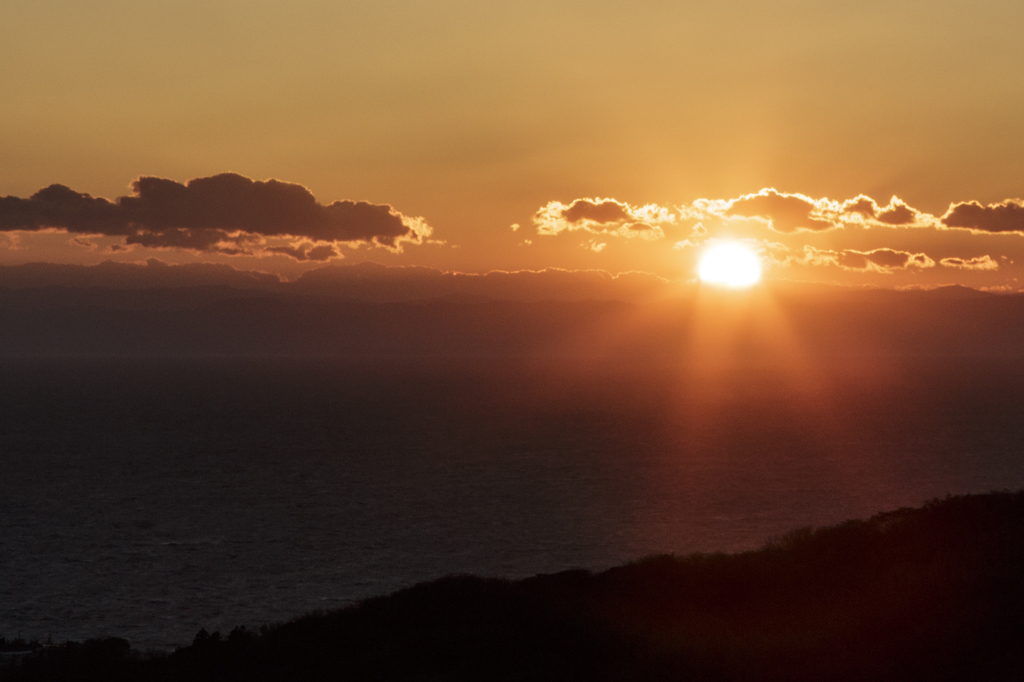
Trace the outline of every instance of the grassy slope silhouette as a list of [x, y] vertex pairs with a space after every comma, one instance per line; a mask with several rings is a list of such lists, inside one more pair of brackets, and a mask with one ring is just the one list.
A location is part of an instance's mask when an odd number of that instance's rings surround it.
[[1024, 675], [1024, 492], [954, 497], [817, 530], [800, 529], [770, 542], [761, 550], [735, 555], [656, 556], [597, 574], [573, 571], [516, 581], [457, 576], [426, 583], [336, 612], [314, 614], [255, 633], [238, 628], [226, 637], [201, 632], [193, 643], [167, 656], [132, 653], [124, 640], [110, 639], [43, 648], [0, 670], [2, 680], [890, 680], [1009, 680]]

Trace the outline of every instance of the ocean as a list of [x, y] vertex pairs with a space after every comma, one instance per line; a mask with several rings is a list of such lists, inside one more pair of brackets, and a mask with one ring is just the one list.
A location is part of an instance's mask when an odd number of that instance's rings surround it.
[[281, 622], [315, 610], [330, 610], [451, 573], [516, 578], [574, 568], [599, 570], [654, 554], [749, 550], [793, 528], [831, 524], [952, 494], [1024, 488], [1024, 366], [1018, 358], [835, 359], [796, 368], [765, 363], [706, 370], [636, 364], [495, 359], [45, 359], [0, 361], [0, 637], [59, 641], [122, 636], [140, 650], [167, 650], [190, 643], [196, 632]]

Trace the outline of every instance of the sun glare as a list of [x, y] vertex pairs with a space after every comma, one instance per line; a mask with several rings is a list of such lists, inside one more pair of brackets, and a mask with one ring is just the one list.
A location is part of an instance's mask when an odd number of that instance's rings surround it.
[[699, 277], [704, 282], [726, 285], [732, 287], [743, 287], [752, 285], [760, 279], [761, 273], [760, 263], [756, 255], [747, 249], [735, 243], [731, 243], [713, 247], [705, 253], [700, 262], [699, 269]]

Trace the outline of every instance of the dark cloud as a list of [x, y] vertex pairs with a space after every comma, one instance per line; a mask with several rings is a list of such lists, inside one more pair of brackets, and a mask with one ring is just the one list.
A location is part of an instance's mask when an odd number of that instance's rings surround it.
[[864, 270], [873, 269], [885, 271], [915, 267], [925, 268], [935, 266], [934, 261], [924, 253], [913, 253], [885, 248], [881, 248], [865, 252], [853, 250], [844, 250], [838, 255], [837, 263], [840, 267], [853, 270]]
[[861, 195], [853, 199], [843, 203], [842, 209], [844, 213], [853, 214], [859, 214], [868, 218], [874, 218], [878, 211], [877, 203], [872, 199], [864, 195]]
[[226, 231], [214, 229], [190, 228], [169, 228], [159, 231], [141, 231], [126, 238], [126, 243], [153, 248], [179, 248], [200, 251], [222, 251], [226, 248], [214, 248], [218, 245], [236, 243]]
[[333, 246], [329, 245], [321, 245], [309, 249], [306, 253], [306, 259], [313, 261], [325, 261], [338, 255]]
[[[255, 181], [237, 174], [229, 173], [182, 182], [154, 177], [141, 177], [132, 184], [133, 194], [111, 201], [74, 191], [62, 185], [51, 185], [28, 198], [0, 197], [0, 231], [60, 228], [72, 233], [125, 237], [125, 243], [157, 248], [168, 247], [227, 253], [249, 253], [266, 237], [298, 237], [320, 242], [370, 242], [395, 249], [403, 241], [420, 242], [430, 231], [421, 221], [407, 218], [386, 205], [341, 200], [328, 205], [320, 204], [304, 186], [273, 180]], [[307, 259], [312, 251], [322, 260], [327, 246], [304, 252]]]
[[28, 199], [9, 196], [0, 198], [0, 230], [36, 230], [52, 227], [64, 228], [73, 233], [97, 234], [126, 236], [131, 233], [129, 216], [119, 205], [102, 198], [95, 198], [90, 195], [76, 192], [63, 185], [52, 185], [38, 191]]
[[837, 227], [833, 222], [811, 215], [818, 209], [818, 205], [812, 200], [801, 195], [780, 193], [773, 189], [763, 189], [759, 193], [744, 196], [732, 201], [725, 213], [729, 215], [753, 218], [760, 218], [770, 221], [771, 228], [778, 232], [791, 232], [799, 230], [821, 231]]
[[895, 226], [909, 225], [917, 222], [919, 214], [917, 210], [910, 207], [896, 197], [892, 197], [888, 206], [882, 208], [871, 198], [864, 195], [859, 196], [842, 204], [841, 212], [848, 215], [857, 214], [884, 224]]
[[311, 246], [307, 245], [301, 245], [299, 246], [276, 246], [264, 248], [264, 251], [286, 255], [300, 261], [325, 261], [339, 255], [332, 245]]
[[951, 205], [946, 214], [940, 219], [945, 226], [952, 228], [962, 228], [993, 233], [1024, 233], [1024, 203], [1019, 200], [1006, 200], [1001, 203], [984, 206], [976, 201], [963, 202]]
[[915, 222], [917, 217], [917, 211], [902, 203], [894, 199], [888, 207], [877, 214], [876, 219], [880, 222], [890, 225], [907, 225]]
[[593, 201], [585, 199], [578, 199], [561, 211], [561, 216], [570, 223], [574, 223], [584, 220], [605, 224], [631, 220], [632, 216], [625, 206], [613, 200], [605, 200]]
[[564, 232], [583, 231], [595, 234], [610, 235], [629, 238], [636, 237], [653, 240], [665, 236], [661, 225], [674, 224], [676, 217], [671, 210], [653, 204], [636, 207], [611, 199], [575, 199], [568, 205], [554, 200], [538, 210], [533, 219], [539, 235], [556, 235]]

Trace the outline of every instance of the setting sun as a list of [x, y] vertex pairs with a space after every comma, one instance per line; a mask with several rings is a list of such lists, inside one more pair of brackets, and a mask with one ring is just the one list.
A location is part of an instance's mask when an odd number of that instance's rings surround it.
[[761, 275], [760, 263], [756, 255], [749, 250], [737, 244], [732, 243], [716, 246], [707, 251], [699, 263], [699, 276], [702, 281], [734, 287], [750, 286], [758, 281]]

